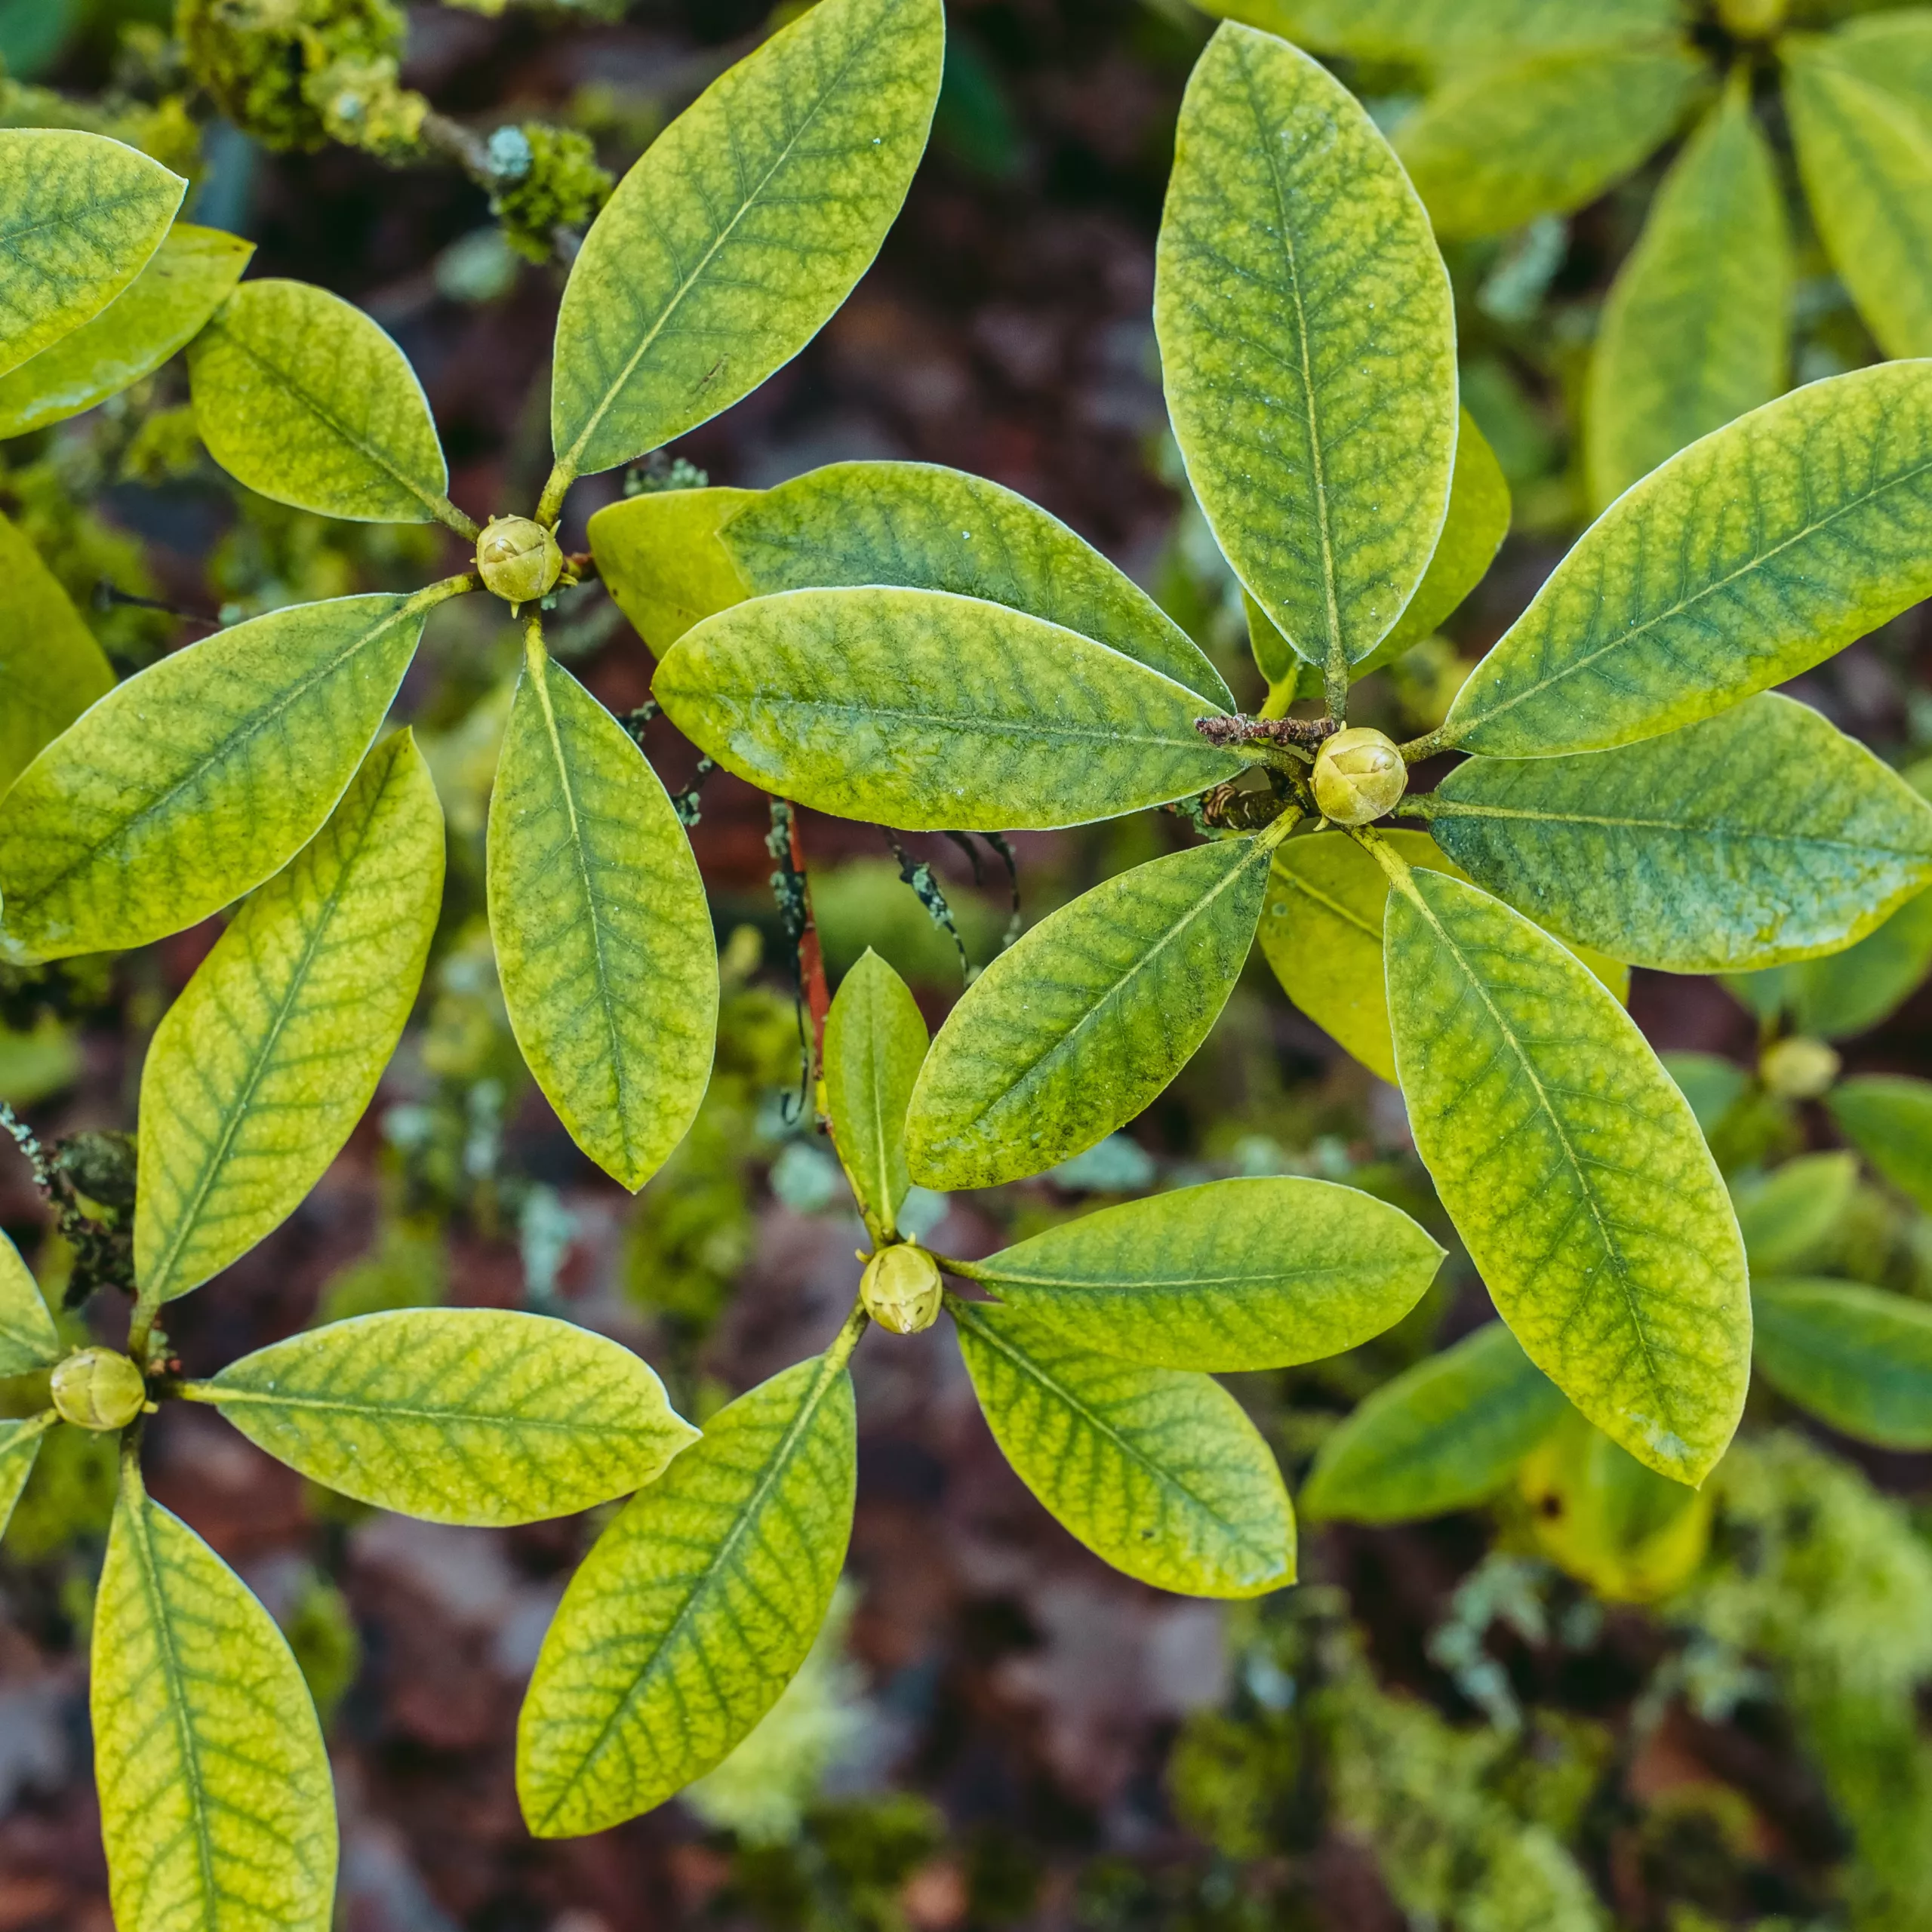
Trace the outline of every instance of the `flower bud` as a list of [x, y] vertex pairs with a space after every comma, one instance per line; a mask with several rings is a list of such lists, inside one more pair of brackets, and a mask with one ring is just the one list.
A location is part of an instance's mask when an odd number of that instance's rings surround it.
[[146, 1400], [146, 1386], [141, 1371], [128, 1356], [106, 1348], [93, 1347], [70, 1354], [53, 1370], [51, 1393], [55, 1409], [64, 1420], [97, 1433], [124, 1428], [142, 1412]]
[[930, 1254], [914, 1244], [900, 1244], [885, 1247], [869, 1262], [862, 1279], [861, 1297], [868, 1313], [882, 1326], [897, 1334], [912, 1334], [932, 1326], [941, 1306], [943, 1290], [940, 1271]]
[[1778, 1041], [1766, 1049], [1761, 1058], [1758, 1072], [1766, 1088], [1773, 1094], [1789, 1100], [1810, 1100], [1821, 1096], [1834, 1084], [1841, 1069], [1841, 1056], [1823, 1040], [1795, 1035]]
[[1407, 787], [1407, 769], [1398, 746], [1385, 734], [1370, 728], [1354, 728], [1338, 733], [1322, 742], [1313, 769], [1313, 787], [1318, 806], [1324, 816], [1340, 826], [1361, 826], [1385, 816], [1399, 801]]
[[493, 518], [478, 538], [476, 567], [486, 589], [512, 604], [533, 602], [543, 597], [556, 583], [562, 568], [562, 555], [552, 532], [533, 520], [521, 517]]

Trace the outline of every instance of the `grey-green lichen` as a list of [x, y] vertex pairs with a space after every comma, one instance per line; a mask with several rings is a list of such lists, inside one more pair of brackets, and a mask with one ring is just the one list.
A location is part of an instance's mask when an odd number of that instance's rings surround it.
[[611, 175], [598, 164], [591, 140], [577, 131], [530, 122], [498, 128], [488, 144], [490, 166], [497, 184], [489, 205], [511, 247], [534, 261], [543, 261], [551, 254], [556, 229], [577, 230], [586, 226], [608, 198], [614, 184]]

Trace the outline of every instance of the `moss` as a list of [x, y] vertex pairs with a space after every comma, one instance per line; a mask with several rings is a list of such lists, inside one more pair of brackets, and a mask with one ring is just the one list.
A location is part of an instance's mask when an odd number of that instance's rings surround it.
[[534, 262], [549, 258], [555, 229], [578, 229], [586, 226], [608, 198], [614, 184], [611, 175], [598, 164], [592, 142], [580, 132], [528, 122], [517, 128], [498, 129], [488, 148], [499, 184], [489, 204], [512, 248]]

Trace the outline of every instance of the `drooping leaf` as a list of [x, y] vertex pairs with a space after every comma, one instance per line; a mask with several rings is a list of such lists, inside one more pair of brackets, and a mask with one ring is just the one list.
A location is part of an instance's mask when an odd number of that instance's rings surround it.
[[1269, 35], [1223, 24], [1196, 65], [1183, 103], [1156, 260], [1155, 319], [1170, 415], [1197, 499], [1235, 573], [1299, 654], [1335, 681], [1381, 642], [1420, 583], [1444, 522], [1457, 435], [1454, 322], [1448, 279], [1420, 205], [1386, 141], [1356, 100], [1313, 59]]
[[212, 457], [238, 481], [273, 500], [350, 521], [429, 522], [447, 512], [448, 471], [427, 400], [401, 349], [367, 314], [333, 294], [303, 282], [269, 278], [242, 285], [190, 348], [189, 358], [196, 426]]
[[896, 1216], [909, 1187], [904, 1136], [908, 1105], [929, 1042], [925, 1023], [908, 987], [890, 966], [869, 947], [841, 982], [826, 1020], [823, 1041], [826, 1105], [839, 1155], [867, 1220], [884, 1238], [896, 1233]]
[[1768, 1174], [1733, 1183], [1732, 1193], [1748, 1261], [1754, 1277], [1786, 1273], [1799, 1267], [1837, 1225], [1852, 1199], [1857, 1183], [1858, 1167], [1856, 1155], [1841, 1150], [1801, 1155], [1786, 1162]]
[[1826, 1104], [1840, 1130], [1884, 1177], [1927, 1211], [1932, 1212], [1932, 1083], [1905, 1076], [1872, 1075], [1842, 1080], [1826, 1097]]
[[187, 185], [181, 177], [130, 146], [103, 136], [66, 129], [0, 129], [0, 374], [13, 370], [103, 310], [133, 281], [163, 240]]
[[1932, 968], [1932, 891], [1912, 897], [1857, 944], [1841, 952], [1786, 968], [1786, 998], [1795, 1026], [1801, 1032], [1829, 1039], [1845, 1038], [1866, 1031], [1890, 1016], [1924, 980]]
[[80, 414], [151, 373], [192, 339], [233, 288], [253, 252], [254, 244], [215, 229], [177, 223], [134, 281], [102, 312], [0, 379], [0, 438], [19, 435]]
[[1266, 891], [1274, 841], [1266, 836], [1216, 841], [1152, 861], [1107, 881], [1052, 914], [993, 961], [952, 1010], [934, 1041], [915, 1088], [907, 1127], [908, 1161], [914, 1178], [940, 1189], [984, 1186], [1036, 1174], [1096, 1143], [1149, 1105], [1201, 1044], [1230, 995], [1251, 949]]
[[850, 1538], [856, 1477], [856, 1423], [851, 1379], [835, 1355], [798, 1364], [726, 1407], [654, 1485], [640, 1494], [605, 1532], [571, 1583], [543, 1647], [519, 1722], [517, 1780], [525, 1818], [537, 1837], [569, 1836], [599, 1830], [654, 1807], [723, 1760], [777, 1700], [806, 1656], [829, 1608]]
[[37, 552], [11, 521], [0, 515], [0, 795], [40, 750], [115, 684], [114, 674], [94, 638]]
[[13, 1377], [53, 1364], [63, 1352], [58, 1331], [33, 1275], [9, 1238], [0, 1230], [0, 1377]]
[[1312, 49], [1374, 60], [1466, 63], [1536, 48], [1597, 45], [1670, 31], [1679, 21], [1675, 0], [1204, 0], [1204, 11], [1268, 30]]
[[135, 1241], [137, 1276], [148, 1294], [170, 1300], [202, 1284], [281, 1223], [320, 1180], [367, 1108], [414, 1005], [441, 908], [445, 860], [443, 817], [429, 771], [407, 731], [374, 751], [322, 830], [245, 903], [155, 1031], [142, 1074]]
[[510, 714], [492, 795], [488, 829], [488, 906], [505, 1001], [518, 1044], [544, 1094], [580, 1147], [633, 1192], [656, 1171], [688, 1128], [709, 1081], [715, 1045], [719, 984], [715, 939], [702, 881], [684, 829], [657, 774], [617, 720], [539, 646], [530, 651]]
[[1659, 189], [1637, 245], [1620, 268], [1605, 306], [1592, 358], [1584, 412], [1589, 491], [1598, 510], [1680, 449], [1783, 392], [1789, 376], [1791, 250], [1776, 159], [1752, 109], [1743, 69], [1692, 135]]
[[1008, 1310], [949, 1300], [966, 1364], [995, 1441], [1022, 1480], [1066, 1529], [1105, 1561], [1140, 1580], [1187, 1595], [1242, 1598], [1264, 1594], [1295, 1581], [1296, 1542], [1293, 1512], [1278, 1469], [1260, 1433], [1231, 1395], [1207, 1374], [1134, 1364], [1094, 1352]]
[[278, 869], [321, 826], [359, 766], [411, 661], [429, 609], [448, 592], [439, 586], [414, 595], [363, 595], [291, 608], [239, 625], [169, 656], [118, 686], [40, 754], [0, 801], [0, 952], [19, 960], [46, 959], [140, 945], [186, 928], [240, 897]]
[[1858, 1283], [1824, 1279], [1786, 1278], [1754, 1280], [1755, 1365], [1780, 1392], [1852, 1438], [1897, 1451], [1932, 1449], [1932, 1306]]
[[1683, 973], [1747, 970], [1844, 947], [1932, 881], [1932, 806], [1873, 755], [1807, 706], [1769, 691], [1681, 731], [1605, 752], [1529, 758], [1472, 758], [1415, 808], [1428, 817], [1436, 841], [1478, 882], [1553, 931], [1638, 964]]
[[1389, 897], [1386, 928], [1388, 988], [1396, 1060], [1417, 1146], [1497, 1306], [1530, 1356], [1598, 1426], [1660, 1473], [1697, 1484], [1724, 1451], [1741, 1412], [1748, 1377], [1750, 1319], [1743, 1247], [1727, 1192], [1689, 1107], [1627, 1015], [1585, 967], [1527, 921], [1473, 887], [1438, 872], [1413, 869]]
[[1324, 1441], [1298, 1503], [1308, 1518], [1388, 1523], [1426, 1518], [1475, 1506], [1503, 1488], [1523, 1459], [1551, 1430], [1568, 1406], [1560, 1391], [1531, 1363], [1505, 1324], [1492, 1321], [1445, 1351], [1425, 1359], [1375, 1390]]
[[1891, 93], [1835, 65], [1823, 48], [1814, 56], [1806, 42], [1786, 48], [1786, 97], [1801, 178], [1817, 226], [1833, 266], [1886, 355], [1897, 357], [1926, 356], [1932, 348], [1932, 123]]
[[699, 1433], [674, 1414], [657, 1374], [628, 1349], [574, 1324], [536, 1315], [489, 1309], [429, 1309], [367, 1315], [301, 1334], [233, 1362], [208, 1382], [189, 1385], [190, 1398], [213, 1403], [251, 1441], [315, 1481], [365, 1503], [425, 1520], [500, 1527], [571, 1514], [648, 1485]]
[[1932, 362], [1902, 362], [1866, 368], [1803, 386], [1693, 445], [1621, 497], [1577, 541], [1521, 617], [1477, 667], [1449, 710], [1441, 742], [1496, 756], [1536, 757], [1612, 747], [1664, 733], [1721, 711], [1817, 663], [1932, 592]]
[[601, 581], [652, 651], [660, 656], [688, 629], [706, 617], [743, 601], [749, 592], [718, 534], [721, 524], [759, 496], [754, 491], [720, 488], [649, 492], [605, 506], [589, 519], [589, 540]]
[[92, 1642], [91, 1703], [96, 1766], [115, 1923], [133, 1932], [328, 1932], [338, 1847], [328, 1761], [313, 1705], [297, 1660], [268, 1612], [200, 1537], [146, 1497], [132, 1463], [126, 1463], [96, 1604]]
[[551, 508], [571, 476], [609, 468], [662, 445], [733, 404], [798, 352], [839, 306], [871, 263], [899, 210], [924, 149], [940, 82], [945, 33], [940, 0], [823, 0], [718, 80], [645, 152], [595, 222], [574, 265], [559, 312], [550, 413], [558, 471], [545, 495]]
[[850, 588], [787, 592], [721, 611], [688, 632], [660, 664], [653, 690], [674, 723], [720, 763], [755, 785], [820, 810], [911, 829], [1048, 829], [1105, 818], [1192, 794], [1238, 774], [1244, 761], [1202, 740], [1194, 721], [1218, 709], [1186, 688], [1108, 648], [1040, 620], [985, 601], [918, 589]]
[[1214, 1371], [1282, 1367], [1343, 1352], [1392, 1327], [1413, 1308], [1434, 1277], [1444, 1251], [1402, 1211], [1355, 1189], [1313, 1179], [1271, 1177], [1219, 1180], [1106, 1208], [1060, 1226], [954, 1271], [980, 1282], [1031, 1324], [1089, 1349], [1148, 1365]]
[[826, 587], [884, 585], [953, 592], [1016, 609], [1107, 645], [1204, 697], [1213, 708], [1235, 708], [1226, 686], [1198, 647], [1137, 585], [1063, 524], [1025, 498], [986, 480], [937, 465], [883, 461], [833, 463], [780, 485], [737, 511], [720, 532], [720, 541], [753, 595]]
[[38, 1456], [42, 1438], [58, 1419], [53, 1411], [28, 1419], [0, 1420], [0, 1537], [4, 1537], [14, 1509], [31, 1475]]

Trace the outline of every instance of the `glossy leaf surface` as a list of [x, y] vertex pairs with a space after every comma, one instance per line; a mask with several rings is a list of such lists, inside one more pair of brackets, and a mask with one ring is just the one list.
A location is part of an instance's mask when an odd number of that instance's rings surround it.
[[1900, 1451], [1932, 1449], [1932, 1306], [1902, 1295], [1856, 1283], [1823, 1279], [1776, 1278], [1754, 1281], [1755, 1365], [1780, 1393], [1853, 1438]]
[[956, 1004], [935, 1038], [915, 1089], [906, 1134], [911, 1173], [925, 1185], [944, 1189], [989, 1186], [1038, 1173], [1100, 1140], [1151, 1103], [1201, 1044], [1230, 995], [1252, 943], [1267, 884], [1271, 849], [1262, 838], [1217, 840], [1154, 860], [1109, 880], [1051, 915], [993, 961]]
[[34, 1277], [10, 1238], [0, 1231], [0, 1378], [20, 1375], [54, 1364], [64, 1351], [55, 1324]]
[[772, 1706], [804, 1659], [830, 1604], [850, 1537], [856, 1474], [855, 1412], [850, 1377], [828, 1356], [796, 1364], [731, 1404], [709, 1420], [703, 1435], [610, 1525], [572, 1581], [544, 1644], [520, 1719], [518, 1788], [529, 1828], [540, 1838], [601, 1830], [657, 1805], [723, 1760]]
[[1104, 1560], [1140, 1580], [1184, 1595], [1247, 1598], [1295, 1581], [1296, 1538], [1291, 1508], [1277, 1465], [1259, 1432], [1230, 1395], [1205, 1374], [1131, 1364], [1085, 1349], [1014, 1312], [950, 1300], [966, 1364], [993, 1435], [1008, 1461], [1048, 1511], [1075, 1537]]
[[835, 311], [872, 261], [900, 208], [924, 146], [942, 73], [945, 30], [940, 0], [823, 0], [720, 78], [645, 152], [594, 223], [574, 264], [559, 312], [551, 407], [551, 430], [561, 478], [608, 469], [663, 445], [737, 401], [797, 353]]
[[1416, 869], [1389, 900], [1386, 928], [1388, 986], [1396, 1058], [1416, 1144], [1497, 1305], [1534, 1361], [1600, 1427], [1658, 1472], [1695, 1484], [1727, 1444], [1742, 1409], [1749, 1369], [1749, 1307], [1742, 1244], [1727, 1192], [1687, 1103], [1615, 998], [1558, 943], [1478, 889], [1441, 874]]
[[11, 521], [0, 515], [0, 795], [41, 749], [114, 685], [115, 675], [99, 645], [61, 586], [33, 547]]
[[0, 950], [26, 960], [134, 946], [183, 929], [229, 903], [279, 869], [321, 826], [358, 767], [407, 670], [435, 593], [352, 596], [283, 610], [226, 630], [164, 659], [117, 687], [38, 757], [0, 803]]
[[1359, 1191], [1311, 1178], [1230, 1179], [1179, 1189], [1085, 1214], [955, 1271], [983, 1284], [1006, 1307], [1070, 1343], [1128, 1361], [1174, 1368], [1227, 1371], [1280, 1367], [1339, 1354], [1390, 1328], [1414, 1306], [1434, 1278], [1443, 1250], [1402, 1211]]
[[675, 724], [721, 764], [755, 785], [816, 808], [909, 829], [1044, 829], [1105, 818], [1189, 795], [1238, 774], [1244, 761], [1204, 742], [1194, 721], [1217, 709], [1183, 686], [1103, 645], [1004, 606], [946, 593], [902, 589], [831, 589], [762, 598], [709, 619], [684, 636], [660, 664], [653, 690]]
[[1835, 1227], [1853, 1198], [1859, 1175], [1857, 1155], [1842, 1149], [1801, 1155], [1783, 1163], [1770, 1174], [1733, 1183], [1732, 1192], [1748, 1260], [1753, 1277], [1795, 1272]]
[[1840, 1129], [1880, 1174], [1927, 1212], [1932, 1212], [1932, 1083], [1905, 1076], [1871, 1074], [1842, 1081], [1828, 1096], [1826, 1103]]
[[755, 491], [721, 488], [648, 492], [605, 506], [589, 518], [589, 539], [600, 577], [613, 598], [654, 652], [661, 656], [684, 632], [708, 616], [744, 600], [749, 591], [719, 538], [720, 525], [758, 497]]
[[892, 968], [869, 948], [842, 980], [827, 1018], [823, 1039], [826, 1102], [838, 1154], [869, 1225], [888, 1237], [896, 1232], [896, 1216], [910, 1185], [904, 1140], [907, 1109], [929, 1041], [926, 1026], [910, 991]]
[[44, 1435], [57, 1420], [53, 1411], [29, 1419], [0, 1420], [0, 1538], [3, 1538], [12, 1515], [35, 1465]]
[[1334, 680], [1374, 649], [1407, 605], [1435, 548], [1447, 509], [1457, 425], [1453, 308], [1447, 278], [1421, 206], [1386, 141], [1355, 99], [1314, 60], [1272, 36], [1224, 24], [1196, 64], [1183, 103], [1158, 251], [1155, 316], [1169, 412], [1195, 494], [1221, 546], [1246, 587], [1299, 654]]
[[156, 1029], [142, 1074], [135, 1244], [137, 1276], [148, 1293], [169, 1300], [201, 1284], [263, 1238], [299, 1206], [341, 1149], [374, 1094], [414, 1004], [441, 908], [445, 860], [443, 817], [429, 770], [407, 731], [377, 749], [317, 837], [246, 903]]
[[1443, 742], [1497, 756], [1538, 757], [1619, 746], [1694, 723], [1818, 663], [1932, 591], [1932, 361], [1886, 364], [1804, 386], [1701, 440], [1630, 490], [1584, 533], [1517, 622], [1477, 667], [1449, 709]]
[[540, 650], [531, 654], [514, 700], [492, 795], [488, 832], [488, 908], [505, 1000], [517, 1041], [546, 1096], [580, 1147], [633, 1192], [654, 1174], [689, 1127], [709, 1081], [715, 1044], [718, 984], [715, 939], [702, 881], [685, 832], [656, 773], [614, 717]]

